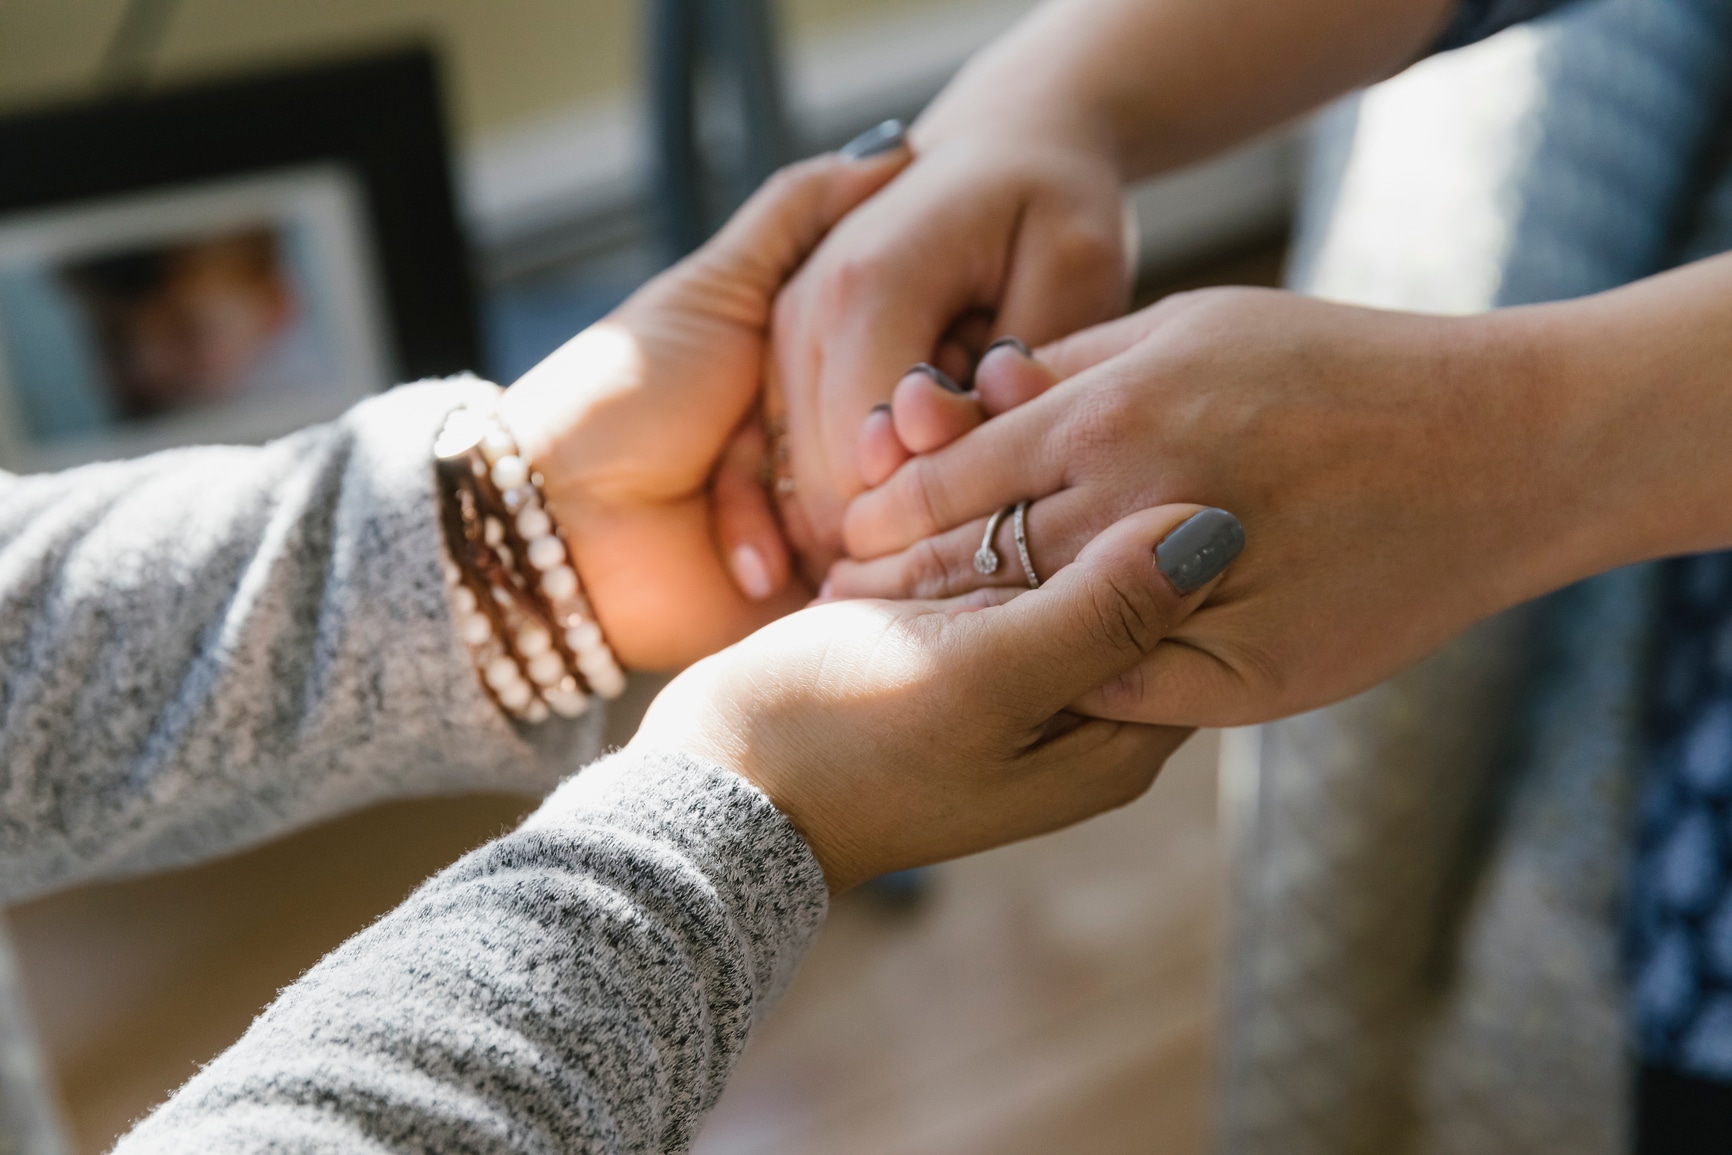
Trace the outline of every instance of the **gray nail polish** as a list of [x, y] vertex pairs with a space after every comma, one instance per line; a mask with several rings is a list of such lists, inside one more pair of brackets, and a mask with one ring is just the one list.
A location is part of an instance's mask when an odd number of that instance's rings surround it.
[[860, 134], [841, 147], [838, 151], [845, 158], [858, 161], [882, 155], [903, 147], [906, 133], [904, 124], [898, 119], [889, 119]]
[[1234, 515], [1222, 509], [1210, 508], [1193, 515], [1170, 533], [1156, 548], [1157, 566], [1181, 594], [1187, 594], [1203, 586], [1220, 574], [1240, 553], [1245, 543], [1245, 535], [1242, 525]]
[[1008, 347], [1013, 349], [1026, 359], [1032, 359], [1033, 355], [1028, 346], [1021, 340], [1014, 336], [1005, 336], [995, 340], [988, 345], [982, 355], [982, 360], [1000, 347]]
[[919, 373], [927, 376], [938, 385], [948, 391], [957, 394], [964, 394], [968, 391], [942, 370], [931, 364], [922, 362], [909, 369], [909, 374]]
[[892, 410], [892, 405], [888, 402], [881, 402], [872, 406], [868, 413], [890, 413]]

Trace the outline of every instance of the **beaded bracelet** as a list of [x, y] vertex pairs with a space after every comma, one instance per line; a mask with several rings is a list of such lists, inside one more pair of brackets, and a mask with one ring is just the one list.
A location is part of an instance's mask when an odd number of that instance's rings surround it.
[[531, 471], [493, 406], [469, 404], [450, 413], [433, 447], [442, 505], [442, 522], [450, 555], [446, 575], [459, 636], [468, 649], [487, 692], [506, 713], [529, 724], [544, 721], [552, 714], [573, 718], [586, 712], [592, 695], [612, 700], [623, 692], [626, 680], [590, 608], [560, 529], [554, 523], [540, 495], [541, 477]]

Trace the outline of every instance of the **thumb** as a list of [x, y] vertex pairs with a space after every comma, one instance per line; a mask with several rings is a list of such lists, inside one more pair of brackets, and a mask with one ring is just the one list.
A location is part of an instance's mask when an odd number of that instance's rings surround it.
[[785, 167], [770, 177], [731, 217], [718, 233], [689, 259], [767, 298], [779, 289], [836, 223], [890, 181], [912, 158], [905, 147], [859, 159], [840, 153], [826, 154]]
[[979, 665], [999, 681], [1007, 671], [1042, 720], [1140, 663], [1172, 629], [1204, 601], [1217, 578], [1242, 550], [1246, 538], [1239, 520], [1225, 510], [1191, 505], [1168, 505], [1131, 514], [1099, 534], [1076, 559], [1038, 589], [976, 614], [988, 653]]

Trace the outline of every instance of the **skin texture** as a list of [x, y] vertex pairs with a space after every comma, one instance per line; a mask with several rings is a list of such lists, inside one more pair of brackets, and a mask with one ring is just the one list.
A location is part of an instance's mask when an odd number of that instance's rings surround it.
[[772, 178], [710, 243], [639, 290], [617, 310], [530, 370], [505, 395], [502, 412], [524, 453], [543, 476], [549, 507], [564, 529], [599, 620], [623, 664], [638, 668], [678, 667], [730, 643], [809, 599], [810, 590], [790, 579], [789, 554], [760, 479], [765, 449], [757, 410], [773, 296], [830, 226], [894, 175], [908, 158], [901, 151], [857, 162], [832, 155], [795, 165]]
[[1257, 0], [1052, 0], [972, 60], [910, 130], [915, 162], [833, 231], [777, 302], [770, 405], [789, 429], [797, 493], [781, 507], [790, 538], [813, 580], [842, 552], [841, 509], [864, 484], [855, 440], [860, 424], [914, 362], [930, 361], [963, 382], [991, 338], [1008, 332], [1039, 344], [1118, 315], [1129, 299], [1123, 197], [1126, 183], [1220, 151], [1355, 86], [1393, 74], [1425, 49], [1454, 7], [1446, 0], [1318, 0], [1276, 5]]
[[[847, 511], [847, 546], [868, 561], [837, 564], [826, 587], [831, 596], [955, 596], [986, 583], [1013, 587], [1025, 580], [1005, 528], [997, 536], [1004, 568], [984, 579], [969, 564], [990, 511], [1032, 496], [1028, 524], [1037, 574], [1059, 573], [1097, 531], [1132, 509], [1184, 500], [1229, 508], [1242, 519], [1251, 542], [1213, 597], [1141, 666], [1079, 704], [1092, 713], [1154, 723], [1225, 725], [1274, 718], [1336, 700], [1384, 679], [1481, 617], [1580, 578], [1644, 558], [1732, 546], [1732, 516], [1723, 498], [1732, 479], [1721, 432], [1732, 425], [1732, 342], [1721, 319], [1732, 306], [1732, 258], [1717, 258], [1593, 298], [1463, 319], [1353, 309], [1268, 290], [1213, 290], [1183, 296], [1037, 351], [1038, 363], [1004, 351], [983, 365], [973, 414], [912, 393], [892, 414], [900, 426], [904, 404], [950, 420], [958, 440], [907, 462]], [[1004, 415], [986, 419], [994, 392], [1038, 396]]]
[[1067, 709], [1077, 697], [1137, 666], [1205, 598], [1214, 584], [1181, 597], [1155, 565], [1158, 543], [1199, 508], [1179, 505], [1140, 511], [1105, 530], [1060, 577], [1037, 592], [987, 590], [952, 602], [854, 602], [820, 605], [784, 619], [682, 673], [654, 702], [631, 747], [692, 753], [731, 768], [758, 786], [806, 837], [834, 892], [883, 873], [966, 854], [1066, 826], [1140, 796], [1188, 730], [1083, 719]]

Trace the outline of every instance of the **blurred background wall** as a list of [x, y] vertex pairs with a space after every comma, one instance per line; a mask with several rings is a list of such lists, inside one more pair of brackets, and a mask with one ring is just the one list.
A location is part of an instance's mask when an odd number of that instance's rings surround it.
[[[489, 370], [509, 379], [549, 350], [557, 335], [602, 313], [654, 265], [642, 248], [647, 179], [643, 4], [630, 0], [143, 0], [132, 55], [120, 44], [127, 0], [8, 0], [0, 6], [0, 114], [99, 95], [118, 69], [147, 88], [352, 55], [404, 43], [431, 43], [441, 61], [455, 154], [451, 163], [482, 287]], [[1029, 0], [777, 0], [784, 84], [796, 151], [832, 147], [878, 119], [915, 114], [968, 55], [1034, 5]], [[1294, 186], [1293, 151], [1286, 140], [1274, 140], [1138, 192], [1144, 263], [1151, 272], [1169, 272], [1283, 227]]]

